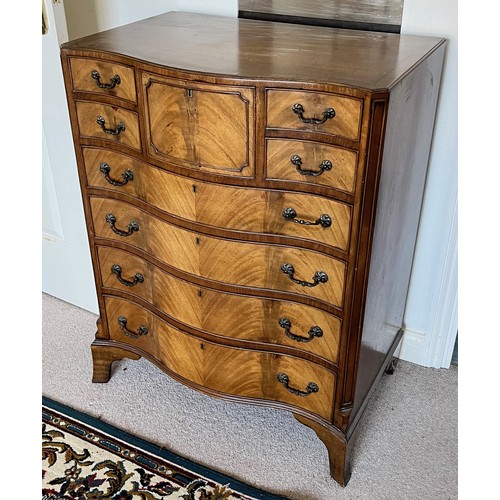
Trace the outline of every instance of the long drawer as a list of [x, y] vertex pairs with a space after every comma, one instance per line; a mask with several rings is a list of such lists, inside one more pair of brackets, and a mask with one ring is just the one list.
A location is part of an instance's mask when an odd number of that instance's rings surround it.
[[84, 154], [88, 185], [92, 187], [106, 188], [131, 195], [173, 215], [210, 226], [226, 228], [234, 230], [290, 236], [322, 243], [345, 251], [348, 250], [351, 218], [351, 205], [323, 197], [306, 194], [227, 186], [199, 181], [190, 178], [172, 174], [124, 154], [93, 148], [84, 148]]
[[196, 285], [172, 276], [138, 256], [122, 250], [104, 246], [99, 246], [98, 251], [99, 265], [102, 283], [106, 289], [113, 289], [137, 295], [162, 311], [167, 315], [187, 325], [220, 336], [236, 339], [293, 347], [322, 357], [333, 363], [337, 363], [340, 338], [340, 318], [316, 308], [288, 301], [281, 301], [238, 294], [227, 293]]
[[299, 358], [252, 350], [245, 350], [223, 346], [205, 341], [180, 331], [162, 320], [155, 315], [131, 302], [107, 296], [105, 300], [105, 305], [111, 339], [135, 346], [153, 357], [174, 373], [200, 386], [227, 394], [257, 399], [277, 401], [311, 411], [330, 421], [332, 416], [332, 407], [335, 384], [335, 375], [323, 367]]
[[214, 281], [248, 287], [289, 292], [315, 298], [338, 307], [342, 307], [343, 302], [346, 265], [343, 261], [314, 251], [278, 245], [251, 243], [234, 240], [226, 240], [200, 233], [193, 232], [168, 223], [130, 204], [110, 199], [90, 197], [95, 237], [111, 239], [132, 245], [155, 257], [166, 264], [182, 271]]

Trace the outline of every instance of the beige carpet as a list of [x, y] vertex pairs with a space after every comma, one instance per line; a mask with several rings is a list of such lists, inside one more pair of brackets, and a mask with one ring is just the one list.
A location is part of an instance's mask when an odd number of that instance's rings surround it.
[[97, 417], [122, 429], [252, 485], [297, 500], [355, 499], [360, 500], [445, 500], [458, 498], [457, 391], [458, 368], [453, 366], [448, 370], [430, 369], [400, 361], [394, 376], [384, 375], [366, 411], [353, 452], [353, 470], [350, 483], [343, 489], [329, 477], [326, 448], [311, 430], [301, 425], [287, 412], [225, 402], [195, 392], [170, 379], [153, 365], [143, 359], [136, 361], [125, 360], [114, 363], [112, 379], [106, 384], [92, 384], [90, 346], [94, 337], [96, 316], [48, 295], [43, 295], [43, 395]]

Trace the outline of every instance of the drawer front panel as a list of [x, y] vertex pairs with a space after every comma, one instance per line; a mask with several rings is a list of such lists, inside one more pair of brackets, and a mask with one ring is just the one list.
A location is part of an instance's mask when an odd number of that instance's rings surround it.
[[333, 136], [341, 136], [355, 141], [359, 139], [361, 126], [362, 100], [348, 97], [343, 97], [333, 94], [317, 92], [282, 90], [267, 90], [267, 128], [299, 130], [324, 133]]
[[131, 253], [109, 247], [98, 247], [100, 269], [103, 286], [135, 294], [182, 323], [214, 334], [232, 338], [294, 347], [320, 356], [334, 363], [337, 363], [340, 334], [340, 321], [337, 317], [315, 308], [291, 302], [226, 293], [195, 285], [167, 274], [150, 263]]
[[278, 139], [270, 139], [266, 140], [267, 148], [267, 179], [285, 180], [303, 183], [320, 185], [334, 188], [352, 194], [355, 189], [355, 183], [357, 159], [357, 152], [341, 148], [315, 142]]
[[195, 181], [188, 178], [168, 173], [164, 170], [149, 165], [130, 156], [111, 151], [94, 148], [83, 148], [83, 152], [88, 186], [107, 189], [133, 196], [150, 204], [166, 212], [192, 221], [196, 221], [196, 198], [193, 186]]
[[112, 152], [107, 152], [97, 149], [83, 149], [89, 186], [111, 189], [132, 195], [176, 216], [208, 225], [236, 230], [290, 236], [320, 242], [345, 251], [348, 247], [351, 217], [351, 208], [347, 204], [321, 197], [310, 195], [224, 186], [202, 182], [171, 174], [161, 169], [153, 167], [127, 156]]
[[133, 67], [123, 65], [118, 63], [84, 58], [79, 58], [71, 57], [69, 59], [73, 90], [112, 96], [121, 98], [135, 103], [137, 101], [134, 72]]
[[115, 106], [111, 106], [99, 103], [84, 101], [77, 101], [76, 106], [79, 129], [81, 137], [97, 138], [115, 142], [131, 147], [137, 150], [141, 149], [139, 129], [138, 115], [134, 112]]
[[242, 176], [253, 176], [254, 136], [253, 125], [254, 121], [253, 100], [253, 89], [199, 84], [163, 78], [155, 75], [143, 74], [143, 80], [145, 101], [144, 105], [147, 118], [148, 152], [151, 156], [168, 162], [172, 162], [200, 170], [211, 171], [221, 175]]
[[[332, 414], [332, 403], [335, 386], [335, 375], [319, 365], [297, 358], [270, 353], [232, 348], [204, 341], [180, 331], [164, 322], [159, 318], [130, 302], [110, 297], [105, 297], [105, 304], [111, 339], [127, 343], [144, 350], [180, 376], [201, 386], [231, 395], [282, 402], [309, 410], [330, 421]], [[304, 397], [293, 393], [286, 386], [309, 394]], [[308, 389], [313, 387], [311, 383], [315, 384], [317, 391]], [[281, 373], [283, 382], [277, 380]]]
[[[94, 229], [96, 237], [109, 238], [136, 246], [169, 265], [180, 270], [215, 281], [236, 285], [297, 293], [322, 300], [330, 304], [342, 307], [346, 267], [344, 262], [319, 253], [290, 247], [225, 240], [185, 230], [158, 219], [129, 204], [101, 198], [91, 198]], [[303, 285], [292, 280], [304, 281]]]

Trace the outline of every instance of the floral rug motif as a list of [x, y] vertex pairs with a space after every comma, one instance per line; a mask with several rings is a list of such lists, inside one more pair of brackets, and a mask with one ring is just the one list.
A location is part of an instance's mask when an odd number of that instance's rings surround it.
[[42, 401], [42, 500], [62, 499], [67, 500], [157, 500], [167, 499], [190, 500], [286, 500], [285, 498], [264, 492], [193, 462], [129, 434], [99, 420], [44, 397]]

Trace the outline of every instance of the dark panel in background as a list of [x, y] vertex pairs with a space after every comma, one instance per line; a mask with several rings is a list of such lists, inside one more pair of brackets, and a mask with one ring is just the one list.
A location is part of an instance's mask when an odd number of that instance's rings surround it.
[[239, 17], [244, 18], [322, 26], [399, 33], [401, 25], [403, 6], [403, 0], [239, 0]]

